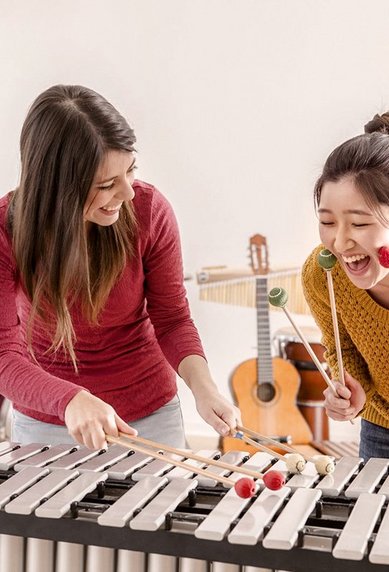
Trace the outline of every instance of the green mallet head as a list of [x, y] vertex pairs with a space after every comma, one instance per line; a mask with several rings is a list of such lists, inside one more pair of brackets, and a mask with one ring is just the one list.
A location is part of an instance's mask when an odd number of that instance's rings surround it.
[[269, 293], [268, 297], [269, 303], [275, 307], [283, 308], [286, 304], [288, 299], [288, 295], [286, 291], [282, 288], [278, 287], [273, 287]]
[[321, 267], [326, 270], [332, 270], [332, 269], [335, 265], [337, 261], [337, 259], [333, 253], [327, 249], [322, 249], [319, 253], [317, 257], [318, 262]]

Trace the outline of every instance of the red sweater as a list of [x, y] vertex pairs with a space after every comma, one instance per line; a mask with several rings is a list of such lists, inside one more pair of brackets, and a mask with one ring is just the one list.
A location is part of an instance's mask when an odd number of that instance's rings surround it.
[[194, 354], [204, 356], [198, 333], [191, 319], [183, 283], [182, 261], [178, 229], [174, 214], [167, 200], [151, 185], [136, 180], [134, 184], [135, 196], [133, 202], [139, 227], [139, 238], [135, 254], [126, 267], [123, 275], [112, 290], [101, 314], [99, 326], [92, 326], [80, 314], [73, 311], [72, 316], [76, 337], [75, 350], [80, 370], [76, 373], [72, 364], [62, 352], [44, 354], [51, 342], [44, 329], [36, 327], [33, 333], [33, 346], [38, 365], [33, 360], [27, 350], [26, 337], [27, 320], [31, 306], [19, 283], [9, 235], [6, 229], [6, 212], [10, 196], [0, 198], [0, 393], [12, 401], [15, 409], [38, 420], [63, 425], [65, 407], [74, 395], [83, 388], [110, 404], [124, 420], [131, 421], [148, 415], [172, 399], [176, 392], [176, 371], [183, 357]]

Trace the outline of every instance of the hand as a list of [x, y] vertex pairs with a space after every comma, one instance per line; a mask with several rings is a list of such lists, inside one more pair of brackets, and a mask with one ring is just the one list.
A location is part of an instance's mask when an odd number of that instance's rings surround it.
[[216, 390], [211, 392], [203, 392], [199, 395], [195, 396], [197, 410], [203, 419], [221, 435], [225, 435], [230, 434], [231, 430], [235, 430], [237, 424], [241, 424], [241, 417], [239, 409], [232, 404], [219, 393]]
[[323, 393], [325, 398], [324, 405], [328, 416], [333, 419], [339, 421], [346, 421], [354, 418], [361, 410], [365, 404], [366, 400], [366, 395], [360, 383], [345, 371], [345, 385], [344, 385], [338, 381], [333, 381], [338, 395], [336, 397], [330, 388], [326, 388]]
[[113, 408], [108, 404], [84, 390], [80, 390], [69, 402], [65, 410], [65, 421], [69, 434], [79, 443], [87, 446], [88, 448], [97, 450], [107, 447], [105, 433], [117, 437], [119, 431], [133, 435], [137, 434], [136, 430], [130, 427], [118, 416]]

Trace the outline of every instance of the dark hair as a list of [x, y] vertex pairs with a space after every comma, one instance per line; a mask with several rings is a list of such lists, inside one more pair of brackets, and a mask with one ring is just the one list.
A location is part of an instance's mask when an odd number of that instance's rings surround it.
[[330, 154], [326, 161], [321, 175], [314, 186], [314, 196], [315, 206], [317, 209], [320, 203], [322, 188], [326, 182], [337, 182], [344, 178], [351, 178], [369, 207], [386, 226], [389, 222], [383, 215], [381, 207], [389, 204], [389, 115], [385, 114], [381, 116], [376, 115], [365, 127], [365, 134], [357, 136], [341, 144]]
[[386, 112], [381, 115], [377, 114], [364, 126], [365, 133], [369, 133], [378, 132], [389, 134], [389, 112]]
[[87, 229], [83, 219], [83, 209], [97, 170], [109, 150], [134, 151], [135, 135], [128, 123], [108, 101], [91, 89], [74, 85], [56, 85], [43, 92], [32, 104], [22, 128], [20, 144], [21, 158], [21, 173], [20, 184], [13, 194], [8, 213], [8, 225], [12, 235], [14, 253], [22, 283], [32, 303], [29, 325], [29, 346], [31, 353], [31, 325], [36, 316], [43, 318], [52, 328], [52, 350], [56, 351], [60, 346], [70, 353], [72, 361], [76, 364], [74, 349], [74, 331], [69, 311], [76, 299], [80, 301], [85, 316], [95, 322], [115, 282], [124, 269], [127, 257], [132, 255], [136, 231], [136, 220], [130, 204], [124, 202], [117, 223], [106, 227], [93, 224]]

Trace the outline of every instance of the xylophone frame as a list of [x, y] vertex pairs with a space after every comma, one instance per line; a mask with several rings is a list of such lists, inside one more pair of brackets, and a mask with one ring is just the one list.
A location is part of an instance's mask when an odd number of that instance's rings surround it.
[[336, 560], [331, 553], [297, 547], [287, 550], [264, 549], [262, 545], [248, 546], [234, 545], [225, 540], [221, 541], [202, 540], [194, 537], [193, 535], [164, 530], [152, 532], [132, 530], [128, 528], [103, 527], [91, 520], [79, 520], [69, 517], [58, 519], [44, 519], [31, 515], [17, 515], [0, 512], [0, 533], [25, 537], [58, 541], [159, 554], [212, 561], [216, 559], [221, 562], [267, 568], [287, 570], [291, 572], [306, 572], [314, 557], [315, 572], [326, 572], [330, 569], [334, 572], [376, 572], [383, 571], [383, 566], [371, 563], [366, 557], [360, 561]]

